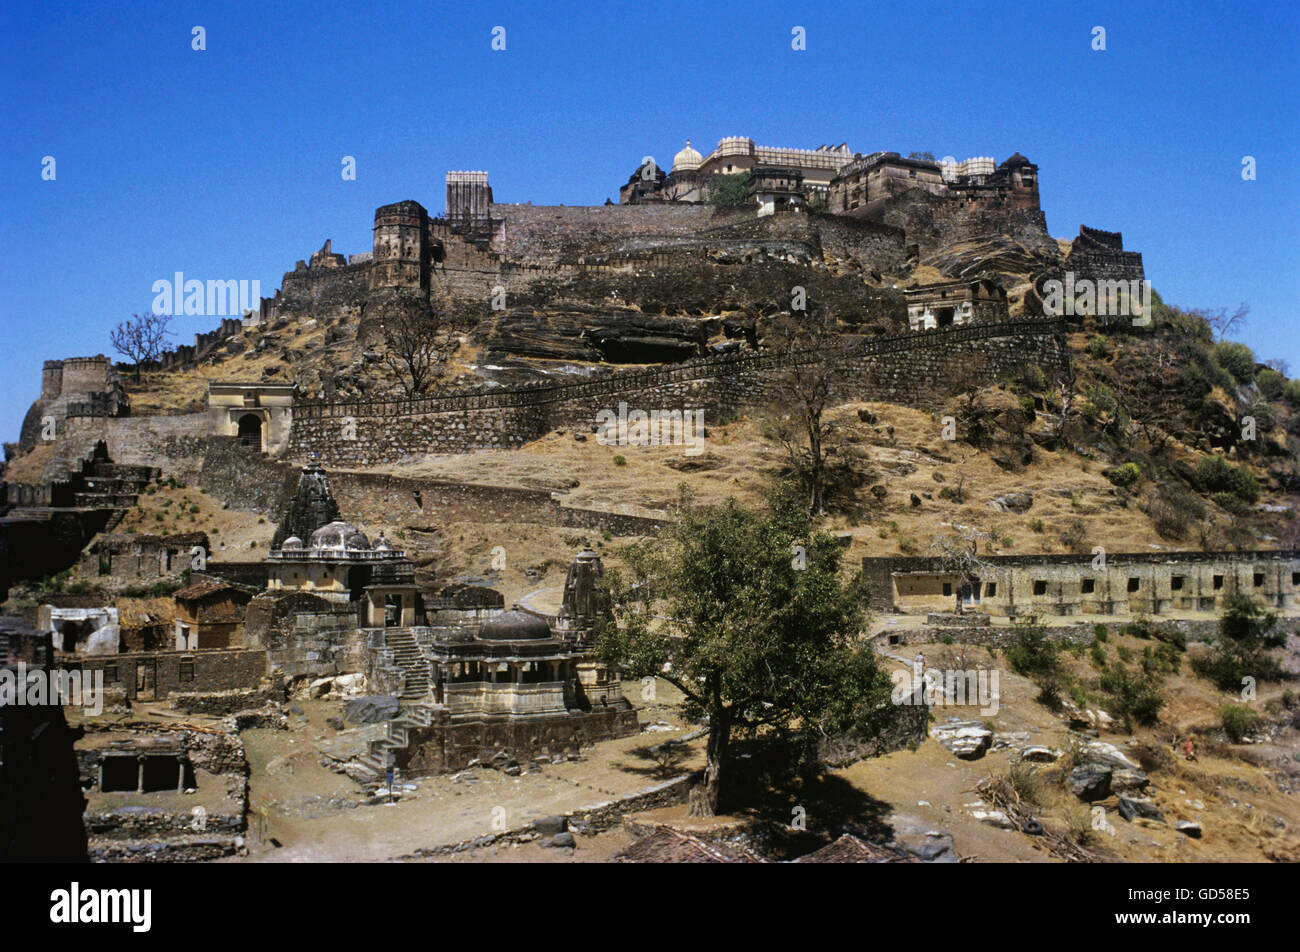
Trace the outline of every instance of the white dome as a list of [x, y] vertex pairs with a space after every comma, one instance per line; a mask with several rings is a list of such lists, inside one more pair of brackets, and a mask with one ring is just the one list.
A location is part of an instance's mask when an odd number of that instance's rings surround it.
[[334, 521], [316, 530], [312, 535], [310, 541], [310, 549], [349, 550], [370, 550], [369, 539], [355, 527], [342, 521]]
[[672, 172], [696, 170], [701, 166], [703, 159], [700, 153], [692, 148], [688, 139], [685, 148], [677, 153], [673, 160]]
[[303, 542], [297, 535], [291, 535], [282, 542], [282, 549], [290, 549], [299, 550], [303, 548]]

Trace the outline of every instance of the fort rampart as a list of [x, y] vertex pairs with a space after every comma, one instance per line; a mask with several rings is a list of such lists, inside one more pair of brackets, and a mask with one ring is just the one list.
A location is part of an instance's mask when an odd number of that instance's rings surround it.
[[[782, 358], [762, 353], [696, 360], [666, 367], [612, 373], [590, 381], [442, 395], [415, 399], [297, 404], [287, 456], [302, 460], [317, 452], [325, 465], [365, 466], [393, 462], [424, 454], [515, 448], [558, 427], [592, 430], [597, 412], [627, 401], [634, 409], [706, 410], [706, 422], [728, 418], [763, 401]], [[1058, 321], [1041, 320], [965, 326], [850, 342], [830, 359], [844, 361], [847, 398], [888, 401], [916, 406], [952, 393], [957, 375], [970, 369], [989, 382], [1036, 364], [1049, 374], [1064, 370], [1069, 357]]]

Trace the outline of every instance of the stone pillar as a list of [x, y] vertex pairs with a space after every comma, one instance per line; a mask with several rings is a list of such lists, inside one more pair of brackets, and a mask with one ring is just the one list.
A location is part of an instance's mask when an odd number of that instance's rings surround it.
[[143, 793], [144, 765], [144, 756], [137, 756], [137, 763], [138, 768], [137, 775], [137, 793]]

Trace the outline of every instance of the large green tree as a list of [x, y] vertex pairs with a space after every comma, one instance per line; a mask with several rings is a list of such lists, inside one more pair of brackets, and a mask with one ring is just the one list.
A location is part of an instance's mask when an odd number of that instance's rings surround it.
[[709, 730], [703, 782], [691, 796], [692, 813], [708, 816], [717, 811], [733, 735], [765, 736], [789, 742], [799, 761], [808, 764], [821, 740], [847, 731], [867, 740], [892, 721], [889, 677], [878, 668], [872, 646], [859, 638], [866, 621], [866, 583], [860, 574], [846, 580], [841, 570], [842, 546], [817, 528], [801, 499], [778, 489], [765, 512], [747, 509], [733, 499], [716, 506], [696, 506], [684, 498], [672, 523], [654, 540], [629, 546], [623, 552], [626, 569], [611, 569], [605, 577], [615, 610], [601, 632], [601, 654], [633, 677], [660, 676], [685, 694], [685, 715], [707, 717]]

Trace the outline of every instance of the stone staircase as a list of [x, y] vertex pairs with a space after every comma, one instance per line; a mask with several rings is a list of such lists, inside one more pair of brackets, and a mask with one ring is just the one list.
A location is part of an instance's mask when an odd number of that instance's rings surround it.
[[394, 763], [393, 750], [407, 748], [410, 741], [409, 729], [416, 727], [432, 726], [435, 710], [434, 706], [423, 703], [416, 703], [404, 707], [398, 717], [387, 722], [387, 735], [370, 742], [368, 752], [360, 758], [360, 763], [375, 773], [376, 777], [382, 780]]
[[385, 629], [384, 638], [385, 646], [390, 653], [391, 666], [401, 673], [402, 687], [399, 697], [404, 701], [418, 701], [426, 696], [429, 690], [429, 667], [411, 631], [403, 628]]

